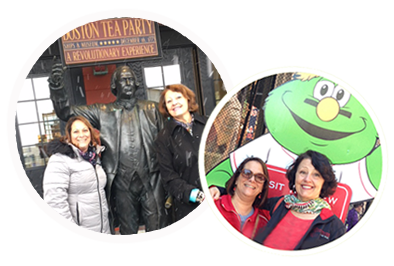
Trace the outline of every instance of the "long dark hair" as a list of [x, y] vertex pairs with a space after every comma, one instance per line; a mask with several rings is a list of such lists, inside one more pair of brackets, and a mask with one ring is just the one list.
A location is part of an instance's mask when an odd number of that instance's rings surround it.
[[260, 163], [263, 169], [263, 175], [264, 173], [266, 179], [263, 185], [263, 188], [261, 193], [256, 198], [253, 204], [253, 206], [258, 208], [264, 204], [267, 199], [268, 196], [269, 178], [268, 170], [265, 163], [259, 158], [257, 157], [249, 157], [242, 162], [237, 169], [230, 179], [226, 182], [226, 189], [228, 194], [232, 196], [234, 195], [235, 186], [237, 180], [245, 166], [248, 162], [253, 161]]

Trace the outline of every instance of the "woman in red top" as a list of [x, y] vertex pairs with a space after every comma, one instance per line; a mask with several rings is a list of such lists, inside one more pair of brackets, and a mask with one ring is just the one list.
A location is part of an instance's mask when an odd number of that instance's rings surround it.
[[266, 227], [258, 233], [254, 240], [268, 247], [283, 250], [291, 250], [306, 249], [320, 246], [330, 242], [342, 236], [345, 232], [345, 227], [341, 220], [333, 214], [329, 204], [323, 199], [333, 194], [337, 186], [337, 182], [330, 163], [326, 156], [314, 151], [308, 151], [299, 156], [296, 160], [289, 168], [286, 175], [289, 181], [289, 186], [294, 192], [279, 198], [275, 198], [269, 199], [265, 207], [270, 210], [270, 220]]
[[268, 220], [267, 218], [268, 212], [259, 209], [265, 202], [267, 198], [269, 181], [268, 171], [264, 162], [258, 158], [248, 158], [243, 161], [234, 174], [227, 182], [226, 185], [227, 194], [220, 197], [215, 203], [217, 207], [226, 220], [237, 230], [247, 237], [253, 239], [257, 231], [261, 229], [267, 224]]

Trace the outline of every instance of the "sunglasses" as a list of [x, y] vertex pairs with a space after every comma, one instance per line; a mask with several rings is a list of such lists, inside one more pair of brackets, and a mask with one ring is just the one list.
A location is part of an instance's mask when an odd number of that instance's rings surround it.
[[260, 173], [254, 174], [251, 170], [247, 169], [243, 169], [241, 172], [242, 177], [243, 177], [247, 179], [253, 178], [251, 177], [254, 176], [256, 182], [260, 183], [264, 183], [266, 178], [265, 177], [264, 175]]

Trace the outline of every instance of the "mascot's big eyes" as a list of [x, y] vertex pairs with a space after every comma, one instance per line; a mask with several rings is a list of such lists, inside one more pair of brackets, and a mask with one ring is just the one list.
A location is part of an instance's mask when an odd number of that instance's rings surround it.
[[335, 84], [331, 82], [326, 80], [322, 80], [322, 81], [317, 82], [314, 89], [314, 98], [315, 98], [320, 101], [328, 97], [334, 98], [338, 103], [340, 107], [344, 107], [349, 100], [351, 95], [349, 93], [339, 86], [335, 86]]
[[335, 85], [331, 82], [326, 80], [323, 80], [316, 83], [314, 90], [314, 97], [319, 100], [321, 100], [324, 98], [328, 97], [332, 97]]
[[334, 90], [333, 97], [334, 98], [338, 101], [338, 103], [341, 108], [345, 106], [348, 102], [351, 96], [351, 94], [339, 86], [336, 86]]
[[344, 92], [345, 94], [344, 90], [341, 89], [340, 92], [339, 90], [336, 96], [336, 99], [339, 100], [341, 100], [344, 96]]
[[328, 85], [324, 84], [321, 88], [320, 94], [323, 95], [325, 95], [327, 93], [328, 89]]

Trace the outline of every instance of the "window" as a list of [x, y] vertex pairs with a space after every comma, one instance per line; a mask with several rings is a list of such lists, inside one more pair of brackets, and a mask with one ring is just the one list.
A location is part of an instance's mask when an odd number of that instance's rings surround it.
[[147, 67], [144, 68], [144, 73], [146, 85], [148, 89], [148, 99], [158, 102], [161, 91], [167, 85], [174, 84], [178, 84], [182, 83], [181, 80], [180, 64], [174, 64], [174, 65]]
[[149, 89], [158, 89], [163, 90], [164, 86], [172, 84], [177, 84], [181, 83], [180, 67], [177, 63], [176, 65], [162, 66], [152, 67], [148, 67], [144, 68], [144, 72], [145, 76], [146, 84]]
[[55, 113], [50, 98], [47, 77], [42, 77], [38, 78], [26, 78], [17, 103], [16, 118], [16, 124], [19, 132], [20, 142], [22, 147], [23, 157], [23, 163], [26, 168], [30, 168], [45, 165], [48, 159], [46, 151], [46, 143], [54, 139], [60, 137], [60, 122]]

